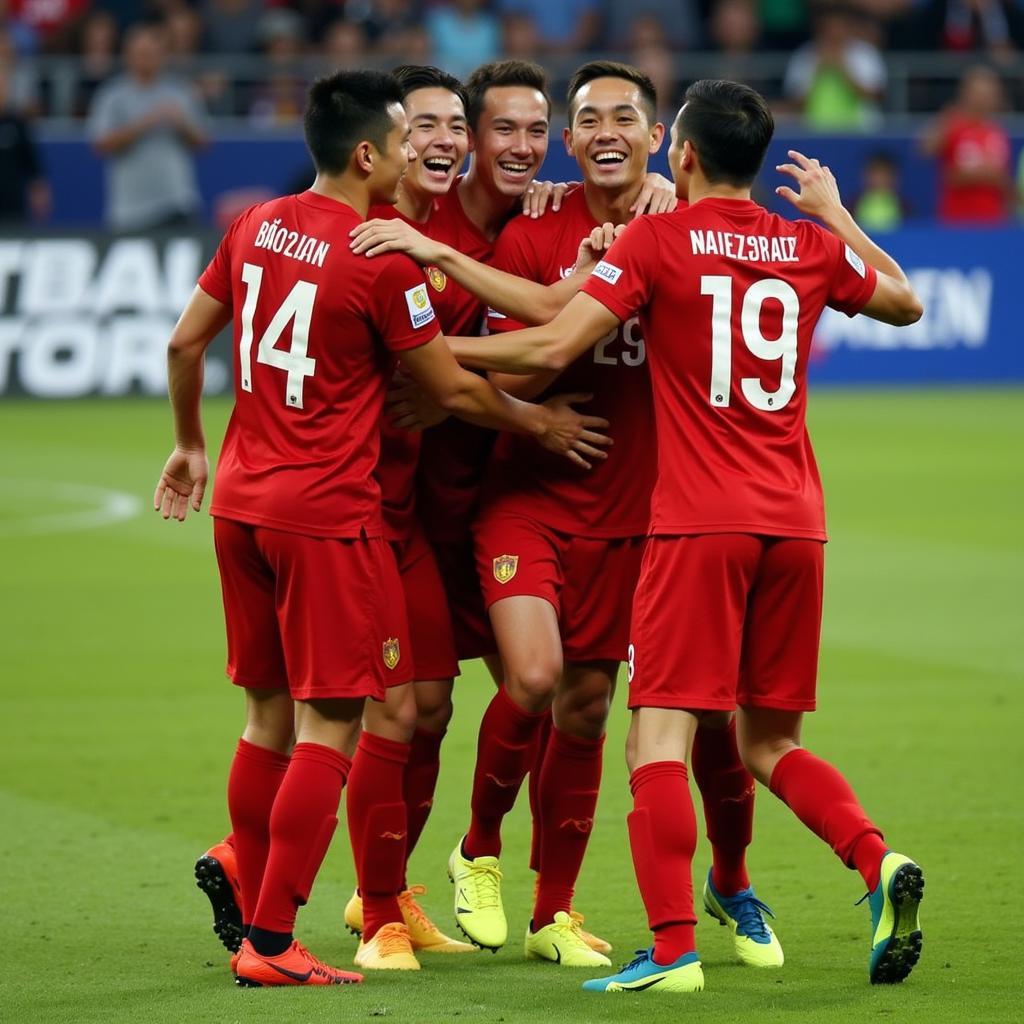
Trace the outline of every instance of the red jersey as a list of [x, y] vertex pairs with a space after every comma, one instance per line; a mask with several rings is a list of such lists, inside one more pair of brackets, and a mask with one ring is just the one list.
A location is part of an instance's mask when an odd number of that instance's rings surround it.
[[821, 481], [805, 425], [807, 365], [813, 330], [826, 304], [854, 316], [873, 295], [877, 273], [837, 238], [811, 221], [788, 221], [747, 200], [705, 199], [685, 209], [632, 222], [598, 265], [583, 290], [624, 321], [638, 310], [649, 350], [657, 432], [658, 471], [652, 501], [651, 533], [672, 535], [733, 532], [826, 540]]
[[[441, 446], [445, 451], [435, 451], [437, 430], [423, 434], [394, 427], [386, 413], [382, 421], [380, 459], [376, 473], [381, 489], [385, 537], [390, 540], [405, 540], [412, 535], [416, 502], [416, 479], [423, 438], [431, 438], [426, 444], [435, 463], [439, 456], [451, 461], [451, 440]], [[372, 207], [368, 218], [402, 219], [424, 234], [479, 259], [475, 253], [485, 246], [489, 256], [491, 247], [465, 215], [453, 187], [447, 194], [434, 201], [428, 220], [424, 223], [412, 221], [391, 204]], [[435, 266], [427, 266], [423, 271], [441, 330], [448, 336], [477, 335], [483, 317], [483, 306], [476, 298]], [[452, 418], [441, 426], [446, 428], [440, 434], [458, 439], [462, 435], [479, 435], [480, 429]], [[447, 478], [434, 466], [431, 475], [441, 480], [452, 478], [450, 467]], [[450, 495], [439, 494], [437, 501], [450, 506]]]
[[[591, 393], [594, 399], [579, 407], [581, 412], [606, 418], [615, 443], [607, 459], [586, 470], [542, 448], [529, 438], [505, 433], [499, 436], [487, 473], [484, 498], [489, 509], [529, 517], [564, 533], [599, 538], [638, 536], [646, 533], [656, 464], [653, 413], [643, 334], [636, 317], [628, 316], [622, 325], [573, 362], [538, 401], [556, 393]], [[566, 196], [558, 213], [549, 212], [536, 220], [521, 217], [507, 226], [498, 240], [493, 263], [497, 268], [548, 286], [571, 274], [581, 241], [597, 224], [586, 203], [585, 189], [578, 188]], [[518, 329], [524, 325], [492, 313], [487, 322], [492, 333]]]
[[199, 282], [201, 289], [234, 310], [235, 404], [217, 466], [212, 515], [322, 538], [381, 534], [380, 491], [372, 475], [379, 451], [379, 425], [390, 354], [421, 345], [438, 335], [437, 324], [420, 268], [405, 255], [391, 254], [369, 260], [350, 251], [348, 234], [362, 219], [350, 206], [309, 191], [251, 207], [232, 224]]
[[[416, 487], [417, 511], [428, 537], [434, 542], [447, 543], [465, 540], [477, 505], [485, 463], [493, 443], [495, 433], [452, 418], [423, 433]], [[452, 247], [479, 262], [489, 263], [493, 255], [494, 243], [483, 235], [465, 213], [458, 195], [458, 185], [436, 201], [426, 231], [431, 237]], [[428, 267], [426, 273], [432, 284], [431, 293], [445, 334], [452, 336], [475, 336], [481, 333], [485, 309], [477, 299], [438, 269]]]
[[969, 171], [983, 164], [1000, 164], [1009, 175], [1011, 159], [1010, 144], [1005, 131], [995, 123], [963, 117], [955, 117], [948, 123], [940, 155], [940, 195], [939, 206], [940, 218], [946, 222], [979, 223], [1005, 222], [1009, 216], [1008, 194], [1005, 188], [998, 184], [974, 183], [955, 183], [949, 179], [956, 171]]

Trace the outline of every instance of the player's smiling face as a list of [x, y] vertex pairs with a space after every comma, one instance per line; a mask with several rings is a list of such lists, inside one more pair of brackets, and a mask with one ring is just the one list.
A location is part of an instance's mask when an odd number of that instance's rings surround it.
[[457, 95], [444, 88], [431, 87], [414, 90], [407, 95], [403, 103], [410, 125], [410, 144], [417, 155], [410, 164], [402, 188], [415, 192], [443, 195], [451, 188], [465, 160], [469, 146], [467, 121], [462, 102]]
[[521, 196], [538, 172], [546, 155], [549, 133], [548, 104], [541, 91], [525, 86], [500, 86], [487, 90], [475, 134], [474, 159], [482, 176], [491, 181], [496, 191], [511, 198]]
[[582, 87], [573, 99], [571, 126], [563, 132], [567, 151], [576, 158], [587, 182], [603, 188], [620, 189], [639, 182], [646, 172], [648, 158], [660, 148], [665, 128], [658, 123], [652, 125], [646, 112], [640, 87], [627, 80], [613, 77], [603, 77], [592, 80]]
[[398, 186], [410, 163], [416, 155], [409, 143], [410, 130], [408, 121], [402, 106], [398, 104], [390, 104], [387, 109], [394, 125], [386, 137], [384, 149], [378, 152], [369, 181], [371, 203], [396, 203]]

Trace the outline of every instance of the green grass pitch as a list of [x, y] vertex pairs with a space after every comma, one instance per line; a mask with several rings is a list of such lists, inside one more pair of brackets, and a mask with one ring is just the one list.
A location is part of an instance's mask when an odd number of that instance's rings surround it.
[[[831, 530], [819, 710], [805, 725], [806, 745], [844, 768], [894, 848], [918, 858], [927, 875], [923, 962], [904, 986], [874, 989], [867, 983], [868, 919], [860, 882], [762, 790], [750, 863], [758, 893], [774, 907], [788, 962], [780, 973], [757, 973], [732, 964], [727, 933], [703, 917], [698, 933], [709, 988], [702, 995], [665, 1000], [583, 994], [580, 973], [522, 961], [530, 889], [526, 795], [507, 822], [503, 861], [511, 940], [500, 954], [426, 959], [418, 976], [370, 977], [362, 988], [321, 991], [237, 991], [192, 875], [193, 859], [226, 831], [225, 774], [241, 721], [241, 699], [222, 678], [222, 623], [209, 520], [204, 513], [183, 525], [160, 522], [147, 505], [171, 439], [168, 407], [154, 400], [39, 404], [6, 400], [0, 406], [0, 531], [3, 723], [0, 761], [0, 914], [5, 939], [0, 1020], [21, 1022], [354, 1021], [382, 1018], [420, 1022], [614, 1021], [993, 1022], [1020, 1020], [1024, 994], [1017, 939], [1021, 919], [1022, 785], [1024, 391], [821, 392], [812, 399], [812, 425], [825, 480]], [[621, 750], [626, 718], [620, 693], [613, 713], [599, 819], [576, 899], [591, 928], [614, 942], [616, 963], [648, 940], [624, 834], [628, 794]], [[476, 726], [492, 688], [481, 668], [471, 664], [460, 681], [434, 814], [412, 863], [411, 880], [430, 886], [424, 905], [446, 926], [452, 914], [444, 861], [465, 823]], [[315, 952], [340, 965], [349, 964], [356, 942], [341, 928], [341, 911], [354, 880], [344, 823], [298, 929]], [[228, 406], [221, 401], [206, 406], [211, 446], [221, 436]], [[695, 867], [706, 871], [708, 851], [702, 840]]]

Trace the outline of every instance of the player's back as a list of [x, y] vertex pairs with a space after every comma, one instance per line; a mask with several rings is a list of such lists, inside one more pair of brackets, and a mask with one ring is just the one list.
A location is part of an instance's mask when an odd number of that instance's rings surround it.
[[379, 424], [389, 349], [424, 343], [437, 329], [422, 330], [434, 317], [419, 270], [405, 257], [386, 256], [368, 260], [349, 251], [349, 231], [362, 220], [353, 208], [311, 191], [252, 207], [233, 224], [199, 285], [215, 297], [232, 305], [234, 312], [235, 405], [217, 469], [212, 514], [322, 537], [380, 533], [380, 494], [373, 476], [379, 446]]
[[587, 287], [595, 297], [609, 296], [609, 307], [647, 298], [640, 317], [648, 343], [658, 436], [659, 472], [652, 503], [652, 533], [741, 532], [825, 539], [824, 510], [819, 476], [805, 424], [807, 367], [814, 328], [826, 303], [854, 314], [874, 290], [874, 272], [834, 236], [809, 221], [788, 221], [747, 200], [708, 198], [675, 213], [638, 221], [609, 253], [603, 280]]

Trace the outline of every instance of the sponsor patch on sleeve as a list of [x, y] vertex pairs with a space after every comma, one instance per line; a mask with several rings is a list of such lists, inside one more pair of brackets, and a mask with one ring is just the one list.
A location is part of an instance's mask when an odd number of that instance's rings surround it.
[[426, 283], [415, 286], [405, 291], [404, 295], [412, 326], [417, 329], [429, 323], [436, 318], [427, 293]]
[[847, 261], [856, 272], [864, 279], [866, 272], [864, 261], [853, 251], [849, 245], [845, 245], [845, 257]]
[[602, 261], [597, 264], [592, 272], [593, 276], [597, 276], [612, 285], [616, 284], [622, 273], [622, 269], [606, 261]]

